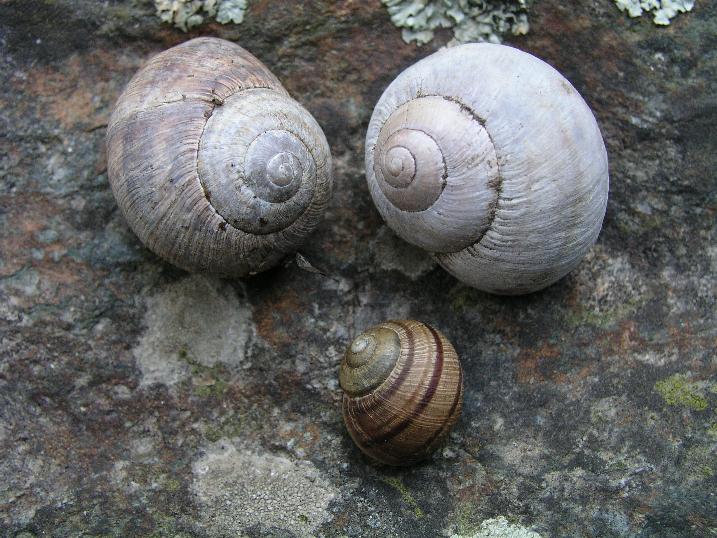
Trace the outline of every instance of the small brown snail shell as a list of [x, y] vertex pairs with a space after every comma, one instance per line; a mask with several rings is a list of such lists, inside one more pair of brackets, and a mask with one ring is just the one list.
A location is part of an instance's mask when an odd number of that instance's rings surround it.
[[368, 456], [382, 463], [399, 466], [411, 464], [429, 457], [438, 446], [459, 418], [462, 406], [462, 372], [456, 352], [445, 336], [427, 324], [411, 320], [387, 321], [371, 328], [356, 337], [346, 352], [340, 367], [339, 381], [343, 391], [343, 417], [350, 435], [359, 448]]
[[576, 89], [553, 67], [529, 54], [507, 46], [483, 43], [462, 45], [438, 51], [406, 69], [385, 90], [374, 110], [366, 136], [366, 174], [371, 195], [382, 217], [399, 236], [431, 253], [441, 266], [466, 284], [491, 293], [512, 295], [533, 292], [554, 283], [575, 268], [597, 238], [605, 215], [609, 186], [607, 152], [595, 117]]
[[109, 181], [119, 206], [133, 230], [150, 249], [177, 266], [192, 271], [206, 271], [228, 276], [241, 276], [267, 269], [296, 248], [316, 226], [322, 217], [331, 194], [331, 155], [325, 136], [314, 118], [289, 95], [277, 79], [260, 61], [238, 45], [216, 38], [195, 38], [154, 56], [131, 80], [118, 101], [109, 122], [107, 136]]

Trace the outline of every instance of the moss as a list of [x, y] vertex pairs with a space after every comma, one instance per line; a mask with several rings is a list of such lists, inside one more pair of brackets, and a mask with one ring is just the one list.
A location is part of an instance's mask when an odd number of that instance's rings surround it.
[[685, 375], [681, 374], [675, 374], [667, 378], [657, 382], [654, 389], [661, 395], [663, 399], [668, 405], [685, 407], [697, 411], [702, 411], [707, 408], [708, 402], [702, 393], [701, 393], [697, 384], [689, 381]]
[[707, 430], [707, 434], [712, 437], [717, 438], [717, 423], [714, 423], [709, 426]]
[[711, 478], [717, 473], [717, 455], [710, 448], [702, 446], [697, 446], [691, 448], [687, 453], [685, 460], [685, 474], [689, 479], [698, 481]]
[[212, 379], [208, 383], [200, 385], [195, 391], [198, 396], [207, 397], [220, 397], [224, 395], [228, 389], [229, 385], [226, 381], [219, 379]]
[[241, 417], [231, 416], [229, 417], [223, 417], [217, 425], [208, 426], [205, 431], [204, 435], [207, 440], [211, 442], [215, 442], [223, 438], [231, 438], [238, 437], [242, 430]]
[[642, 303], [639, 298], [630, 298], [621, 303], [615, 308], [601, 312], [583, 309], [573, 310], [566, 310], [564, 319], [570, 327], [579, 327], [587, 325], [603, 329], [607, 329], [620, 321], [631, 317], [638, 310]]
[[220, 363], [212, 366], [205, 366], [190, 356], [185, 347], [178, 351], [177, 355], [180, 360], [188, 364], [191, 368], [192, 381], [195, 395], [203, 397], [223, 397], [231, 386], [226, 380], [230, 375], [225, 365]]
[[160, 513], [156, 514], [152, 514], [152, 518], [155, 526], [153, 532], [147, 536], [150, 538], [163, 538], [171, 536], [173, 538], [191, 538], [190, 534], [178, 529], [179, 525], [175, 517], [165, 514]]
[[484, 41], [499, 43], [503, 34], [524, 35], [529, 29], [527, 13], [534, 0], [488, 0], [477, 2], [470, 0], [381, 0], [387, 7], [392, 23], [402, 29], [402, 36], [405, 42], [415, 41], [419, 44], [425, 44], [433, 39], [435, 30], [442, 28], [452, 28], [454, 36], [453, 43], [479, 42]]
[[403, 500], [413, 511], [417, 518], [421, 518], [425, 516], [425, 514], [418, 504], [408, 488], [403, 483], [399, 477], [386, 477], [381, 480], [401, 494]]
[[179, 480], [172, 478], [167, 478], [164, 482], [164, 486], [167, 491], [171, 492], [175, 492], [179, 490], [181, 486], [181, 482]]

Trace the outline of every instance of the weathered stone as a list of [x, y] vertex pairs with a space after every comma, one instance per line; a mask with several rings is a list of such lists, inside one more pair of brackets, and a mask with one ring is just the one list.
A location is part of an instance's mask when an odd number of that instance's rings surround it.
[[[11, 536], [481, 536], [487, 528], [549, 536], [686, 537], [717, 533], [716, 485], [717, 211], [717, 6], [702, 0], [660, 29], [649, 17], [629, 18], [611, 2], [542, 0], [532, 4], [529, 34], [505, 40], [557, 66], [584, 96], [596, 114], [610, 154], [611, 189], [607, 215], [599, 241], [575, 272], [542, 292], [519, 298], [493, 297], [462, 286], [415, 249], [398, 241], [385, 227], [370, 200], [363, 173], [363, 140], [374, 103], [398, 71], [452, 39], [448, 30], [423, 47], [405, 44], [381, 2], [287, 2], [251, 0], [241, 25], [205, 20], [186, 34], [159, 19], [153, 1], [4, 0], [0, 4], [0, 335], [0, 534]], [[217, 35], [237, 42], [262, 59], [325, 129], [335, 161], [335, 193], [325, 220], [300, 253], [317, 272], [303, 270], [293, 262], [241, 282], [188, 275], [162, 262], [137, 240], [117, 210], [106, 178], [105, 127], [113, 103], [132, 74], [153, 53], [197, 35]], [[444, 449], [426, 464], [398, 471], [371, 465], [352, 444], [342, 425], [337, 370], [344, 349], [358, 331], [387, 318], [414, 317], [439, 327], [456, 347], [465, 368], [465, 412]], [[287, 475], [286, 489], [270, 470]], [[242, 501], [256, 493], [256, 507]]]

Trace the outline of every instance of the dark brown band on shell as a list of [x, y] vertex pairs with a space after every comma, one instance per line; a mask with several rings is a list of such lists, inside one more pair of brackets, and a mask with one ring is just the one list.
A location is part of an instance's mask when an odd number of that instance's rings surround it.
[[[462, 398], [462, 374], [455, 350], [440, 332], [420, 322], [409, 320], [387, 322], [379, 327], [395, 329], [401, 343], [401, 351], [394, 368], [385, 381], [369, 393], [355, 398], [346, 392], [343, 402], [343, 414], [349, 433], [361, 450], [374, 459], [392, 465], [406, 465], [427, 457], [438, 446], [460, 415]], [[367, 330], [368, 335], [377, 328]]]

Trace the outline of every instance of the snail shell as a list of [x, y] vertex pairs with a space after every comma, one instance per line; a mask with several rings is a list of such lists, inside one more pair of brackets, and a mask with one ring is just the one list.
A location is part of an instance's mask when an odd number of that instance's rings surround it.
[[417, 320], [387, 321], [369, 329], [357, 336], [346, 352], [340, 367], [339, 381], [344, 392], [343, 403], [343, 416], [348, 431], [359, 448], [367, 455], [380, 462], [391, 465], [408, 465], [429, 457], [457, 421], [461, 413], [463, 388], [461, 367], [453, 346], [439, 331]]
[[319, 223], [331, 194], [331, 155], [325, 136], [314, 118], [289, 96], [276, 77], [261, 62], [236, 44], [216, 38], [198, 38], [186, 42], [154, 56], [131, 80], [116, 104], [108, 126], [108, 177], [119, 206], [133, 230], [150, 249], [177, 266], [192, 271], [207, 271], [229, 276], [241, 276], [269, 268], [289, 252], [293, 251]]
[[596, 120], [581, 96], [560, 73], [534, 56], [507, 46], [488, 44], [468, 44], [439, 51], [405, 70], [390, 84], [375, 107], [366, 137], [366, 166], [369, 189], [380, 214], [400, 237], [432, 253], [443, 267], [467, 285], [498, 294], [530, 293], [554, 283], [574, 268], [599, 235], [606, 207], [609, 184], [607, 154]]

